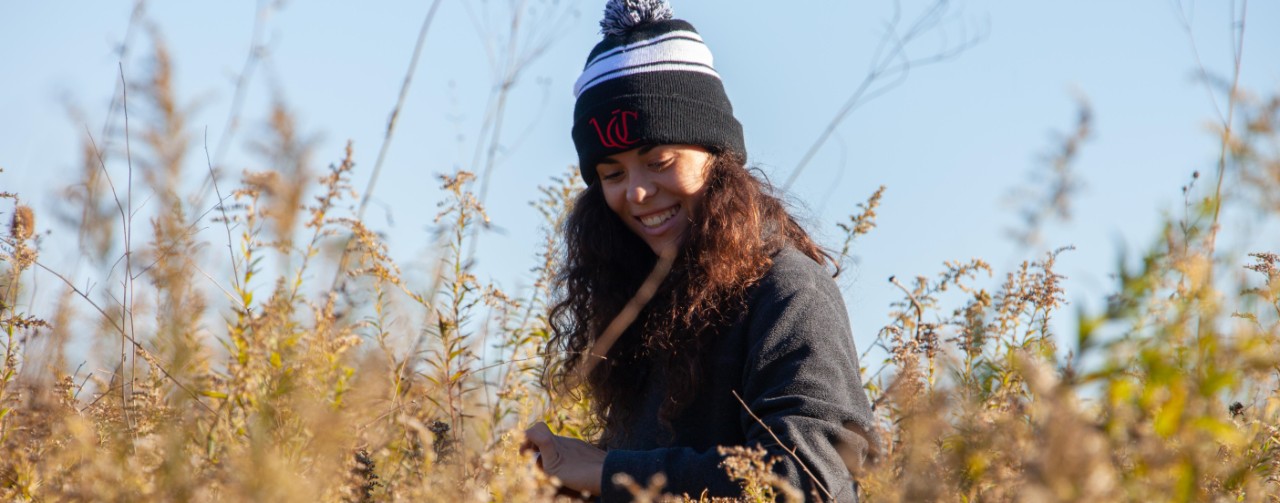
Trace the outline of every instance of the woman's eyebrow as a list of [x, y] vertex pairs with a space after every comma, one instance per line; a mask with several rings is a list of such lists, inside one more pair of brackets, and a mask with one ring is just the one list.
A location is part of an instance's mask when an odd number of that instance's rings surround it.
[[[658, 144], [650, 144], [639, 148], [637, 152], [637, 156], [643, 156], [659, 146]], [[604, 164], [620, 164], [620, 161], [610, 156], [611, 157], [606, 157], [597, 162], [597, 165]]]

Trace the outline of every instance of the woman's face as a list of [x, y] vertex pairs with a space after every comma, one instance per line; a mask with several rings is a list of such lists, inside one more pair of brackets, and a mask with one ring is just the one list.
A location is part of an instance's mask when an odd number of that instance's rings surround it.
[[693, 145], [652, 145], [608, 156], [597, 165], [597, 171], [607, 205], [618, 215], [629, 229], [644, 240], [656, 254], [668, 246], [679, 246], [691, 224], [691, 219], [703, 197], [712, 156], [704, 147]]

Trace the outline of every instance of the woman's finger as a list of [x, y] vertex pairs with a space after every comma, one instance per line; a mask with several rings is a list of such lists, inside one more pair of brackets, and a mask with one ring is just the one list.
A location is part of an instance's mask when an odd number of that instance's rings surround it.
[[534, 435], [532, 431], [534, 426], [532, 426], [524, 431], [524, 439], [519, 449], [522, 454], [532, 451], [538, 451], [538, 445], [532, 437]]
[[526, 444], [531, 443], [540, 449], [553, 441], [554, 436], [547, 425], [543, 422], [538, 422], [528, 428], [525, 432]]
[[546, 470], [551, 469], [558, 465], [559, 455], [556, 445], [555, 436], [544, 422], [538, 422], [526, 430], [526, 445], [530, 445], [530, 449], [536, 451], [535, 460], [539, 468]]

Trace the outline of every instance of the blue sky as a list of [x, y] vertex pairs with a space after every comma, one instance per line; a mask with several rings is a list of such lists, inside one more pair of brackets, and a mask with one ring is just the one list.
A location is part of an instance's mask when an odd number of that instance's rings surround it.
[[[869, 345], [899, 293], [885, 278], [936, 274], [946, 261], [982, 257], [1003, 273], [1045, 248], [1075, 245], [1060, 261], [1070, 302], [1093, 307], [1108, 291], [1119, 250], [1138, 250], [1155, 241], [1161, 217], [1181, 211], [1181, 189], [1195, 169], [1210, 175], [1218, 152], [1208, 126], [1216, 116], [1211, 98], [1197, 78], [1193, 44], [1179, 22], [1178, 3], [1166, 0], [1090, 0], [1064, 1], [956, 0], [941, 27], [907, 48], [918, 58], [953, 45], [965, 35], [982, 34], [976, 46], [947, 61], [913, 70], [901, 85], [852, 112], [790, 190], [798, 213], [828, 246], [840, 246], [836, 225], [881, 184], [888, 186], [877, 229], [857, 243], [857, 266], [842, 280], [859, 347]], [[0, 5], [0, 117], [0, 189], [17, 192], [41, 214], [60, 203], [57, 192], [75, 176], [79, 141], [86, 126], [67, 114], [67, 102], [79, 107], [90, 131], [101, 132], [122, 62], [127, 78], [141, 78], [149, 65], [148, 23], [157, 28], [173, 55], [180, 99], [198, 105], [190, 121], [196, 144], [187, 173], [196, 180], [205, 173], [199, 138], [207, 126], [211, 150], [220, 140], [254, 27], [257, 2], [152, 2], [131, 33], [124, 61], [115, 49], [124, 41], [134, 1], [8, 2]], [[751, 160], [776, 182], [784, 180], [864, 75], [891, 13], [890, 3], [816, 0], [783, 3], [716, 0], [674, 0], [676, 15], [692, 22], [708, 41], [744, 129]], [[339, 159], [346, 140], [355, 141], [358, 188], [364, 189], [429, 2], [348, 2], [312, 0], [284, 3], [263, 19], [266, 59], [248, 83], [241, 123], [225, 161], [231, 172], [262, 167], [244, 148], [260, 128], [276, 90], [297, 114], [301, 128], [317, 136], [316, 170]], [[470, 166], [494, 77], [484, 46], [483, 26], [506, 26], [502, 11], [513, 2], [444, 0], [431, 28], [366, 221], [386, 234], [394, 257], [420, 277], [428, 273], [419, 259], [431, 253], [427, 231], [441, 194], [435, 175]], [[547, 36], [553, 42], [522, 74], [508, 100], [502, 162], [496, 166], [487, 203], [499, 231], [483, 235], [478, 254], [478, 275], [514, 291], [530, 284], [540, 218], [527, 202], [576, 159], [569, 135], [573, 82], [594, 42], [602, 1], [542, 1], [525, 2], [543, 21], [528, 23], [534, 37]], [[1074, 200], [1072, 221], [1049, 224], [1039, 249], [1020, 248], [1005, 233], [1019, 223], [1009, 192], [1030, 184], [1057, 132], [1069, 132], [1077, 113], [1076, 96], [1086, 96], [1094, 114], [1093, 134], [1073, 166], [1083, 187]], [[1249, 3], [1242, 80], [1244, 89], [1268, 96], [1280, 86], [1280, 3]], [[1183, 3], [1200, 57], [1211, 74], [1229, 74], [1232, 25], [1224, 2]], [[1237, 232], [1252, 239], [1226, 251], [1280, 249], [1276, 235]], [[77, 255], [50, 245], [41, 260], [72, 269]], [[52, 243], [71, 243], [75, 233], [43, 218]], [[908, 22], [925, 2], [905, 1], [902, 15]], [[1056, 326], [1064, 333], [1074, 329], [1066, 314]], [[122, 176], [126, 167], [119, 161], [108, 168]]]

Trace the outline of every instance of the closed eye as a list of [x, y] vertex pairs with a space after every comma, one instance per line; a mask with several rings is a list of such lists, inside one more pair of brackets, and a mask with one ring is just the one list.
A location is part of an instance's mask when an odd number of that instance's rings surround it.
[[674, 158], [667, 158], [648, 164], [649, 168], [654, 171], [661, 171], [665, 170], [669, 168], [675, 163]]
[[620, 179], [623, 173], [623, 170], [611, 170], [600, 174], [600, 180], [611, 181]]

